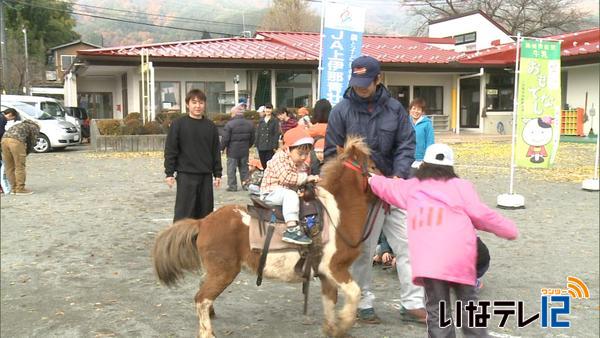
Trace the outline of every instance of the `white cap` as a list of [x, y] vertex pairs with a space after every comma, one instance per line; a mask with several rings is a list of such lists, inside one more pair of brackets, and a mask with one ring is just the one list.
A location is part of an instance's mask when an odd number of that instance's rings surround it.
[[264, 106], [260, 106], [257, 110], [257, 112], [262, 113], [265, 111], [266, 107], [263, 105]]
[[449, 166], [454, 166], [454, 155], [452, 149], [448, 145], [440, 143], [436, 143], [429, 146], [426, 151], [423, 162], [431, 164]]

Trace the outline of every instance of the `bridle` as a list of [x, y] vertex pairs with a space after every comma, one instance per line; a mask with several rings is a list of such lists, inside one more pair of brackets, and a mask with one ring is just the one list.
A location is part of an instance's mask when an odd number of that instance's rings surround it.
[[343, 162], [343, 165], [348, 168], [356, 172], [357, 172], [361, 173], [363, 180], [363, 192], [367, 192], [368, 190], [368, 179], [371, 175], [369, 171], [368, 170], [367, 160], [364, 160], [360, 165], [357, 160], [352, 160], [352, 161], [348, 159]]

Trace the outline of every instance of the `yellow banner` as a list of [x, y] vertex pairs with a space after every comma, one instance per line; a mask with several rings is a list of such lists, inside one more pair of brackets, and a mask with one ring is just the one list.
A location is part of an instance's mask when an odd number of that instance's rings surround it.
[[548, 168], [554, 162], [560, 135], [561, 80], [560, 42], [525, 38], [521, 42], [521, 48], [518, 86], [517, 125], [517, 136], [515, 152], [516, 165], [520, 167], [535, 168]]

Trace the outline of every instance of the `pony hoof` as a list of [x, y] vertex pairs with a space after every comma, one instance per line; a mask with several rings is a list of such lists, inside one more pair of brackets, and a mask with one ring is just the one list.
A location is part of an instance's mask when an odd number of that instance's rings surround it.
[[326, 337], [336, 337], [337, 329], [337, 327], [333, 324], [324, 323], [322, 329]]
[[212, 319], [216, 318], [216, 314], [213, 307], [211, 305], [209, 312], [209, 318]]

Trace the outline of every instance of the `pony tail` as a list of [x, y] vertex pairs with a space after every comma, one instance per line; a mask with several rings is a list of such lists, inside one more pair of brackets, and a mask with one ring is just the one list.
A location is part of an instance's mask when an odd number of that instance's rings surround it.
[[175, 286], [179, 280], [183, 278], [185, 271], [195, 272], [201, 269], [201, 261], [198, 250], [196, 246], [196, 240], [199, 233], [201, 220], [186, 219], [175, 222], [173, 225], [159, 233], [155, 241], [152, 253], [155, 272], [161, 282], [167, 286]]

